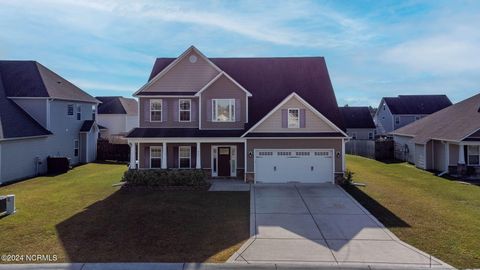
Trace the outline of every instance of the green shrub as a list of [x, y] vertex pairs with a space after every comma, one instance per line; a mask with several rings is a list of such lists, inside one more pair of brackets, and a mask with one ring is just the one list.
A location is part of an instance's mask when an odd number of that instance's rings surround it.
[[181, 170], [172, 170], [170, 169], [166, 170], [164, 169], [160, 170], [154, 169], [156, 170], [130, 170], [126, 171], [122, 179], [122, 181], [126, 182], [133, 185], [146, 186], [203, 186], [207, 185], [206, 179], [207, 177], [204, 171], [195, 169]]
[[351, 172], [353, 171], [347, 169], [345, 172], [344, 176], [345, 180], [344, 178], [344, 184], [348, 185], [352, 185], [353, 183], [353, 178], [354, 172]]

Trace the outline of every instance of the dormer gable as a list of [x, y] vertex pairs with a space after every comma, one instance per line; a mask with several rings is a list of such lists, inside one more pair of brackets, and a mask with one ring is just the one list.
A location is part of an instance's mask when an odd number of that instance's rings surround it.
[[[288, 96], [243, 135], [250, 133], [288, 133], [297, 132], [301, 133], [310, 132], [340, 133], [346, 136], [344, 132], [319, 112], [306, 101], [294, 92]], [[293, 121], [289, 121], [291, 117]]]
[[195, 93], [200, 90], [222, 72], [221, 70], [197, 49], [193, 45], [183, 53], [160, 72], [156, 75], [146, 84], [133, 95], [136, 96], [146, 93], [151, 94], [157, 92], [160, 96], [162, 92], [188, 92]]

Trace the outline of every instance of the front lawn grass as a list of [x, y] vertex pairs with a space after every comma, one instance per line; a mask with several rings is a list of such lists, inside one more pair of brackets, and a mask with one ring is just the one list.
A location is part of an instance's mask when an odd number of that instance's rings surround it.
[[347, 168], [355, 173], [353, 177], [354, 181], [366, 183], [366, 187], [360, 187], [346, 188], [350, 193], [394, 233], [402, 240], [456, 267], [465, 268], [480, 268], [480, 187], [473, 185], [465, 185], [438, 177], [429, 172], [418, 169], [408, 163], [397, 163], [387, 164], [357, 156], [347, 156]]
[[65, 174], [51, 177], [40, 177], [0, 188], [0, 194], [16, 194], [17, 213], [0, 219], [0, 254], [12, 254], [29, 255], [34, 254], [57, 255], [61, 262], [223, 262], [231, 256], [249, 236], [249, 192], [167, 191], [124, 191], [111, 185], [119, 182], [127, 165], [97, 164], [93, 163], [77, 167]]

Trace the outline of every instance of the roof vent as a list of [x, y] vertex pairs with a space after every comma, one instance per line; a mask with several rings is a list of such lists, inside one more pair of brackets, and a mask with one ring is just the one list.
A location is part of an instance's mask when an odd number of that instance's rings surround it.
[[62, 82], [61, 81], [57, 81], [57, 84], [61, 84]]
[[197, 57], [194, 55], [190, 55], [189, 57], [189, 61], [192, 63], [196, 63], [197, 61]]

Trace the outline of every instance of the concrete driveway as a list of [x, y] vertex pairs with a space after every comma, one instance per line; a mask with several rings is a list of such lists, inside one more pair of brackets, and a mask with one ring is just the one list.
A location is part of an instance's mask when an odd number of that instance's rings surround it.
[[334, 265], [356, 265], [434, 267], [444, 268], [449, 266], [425, 253], [401, 241], [379, 222], [365, 209], [341, 188], [331, 184], [254, 184], [251, 190], [251, 238], [230, 258], [228, 262], [245, 263], [304, 263]]

